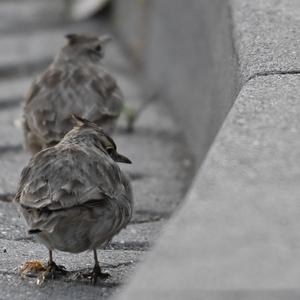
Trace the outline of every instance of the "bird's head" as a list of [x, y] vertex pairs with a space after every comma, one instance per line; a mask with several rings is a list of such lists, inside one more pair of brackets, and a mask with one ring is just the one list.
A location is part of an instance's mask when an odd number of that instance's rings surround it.
[[107, 44], [112, 38], [107, 35], [97, 36], [93, 35], [83, 34], [68, 34], [64, 37], [67, 39], [67, 43], [62, 50], [63, 55], [67, 56], [69, 58], [79, 60], [88, 60], [92, 62], [98, 62], [103, 58], [104, 54], [104, 50]]
[[131, 161], [126, 157], [118, 153], [116, 145], [112, 138], [103, 131], [99, 126], [94, 123], [89, 121], [74, 114], [72, 114], [72, 118], [74, 123], [74, 127], [64, 138], [64, 140], [71, 140], [76, 143], [77, 142], [83, 143], [88, 146], [93, 146], [99, 149], [104, 152], [111, 157], [114, 161], [122, 163], [126, 163], [131, 164]]

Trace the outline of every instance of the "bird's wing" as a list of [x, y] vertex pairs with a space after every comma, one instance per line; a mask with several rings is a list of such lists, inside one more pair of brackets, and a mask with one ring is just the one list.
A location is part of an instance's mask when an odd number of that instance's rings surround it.
[[52, 66], [33, 82], [24, 102], [24, 118], [28, 127], [28, 129], [41, 139], [48, 142], [60, 140], [61, 136], [60, 131], [56, 127], [57, 109], [55, 109], [57, 103], [61, 98], [61, 84], [63, 77], [63, 72], [59, 69]]
[[29, 90], [26, 96], [25, 97], [25, 106], [30, 103], [39, 92], [41, 87], [40, 86], [37, 79], [35, 79], [31, 85]]
[[107, 73], [100, 73], [93, 76], [91, 82], [89, 82], [91, 89], [95, 92], [98, 97], [99, 111], [104, 115], [114, 117], [118, 117], [122, 111], [123, 103], [123, 95], [120, 89], [115, 80], [112, 76]]
[[44, 150], [34, 156], [27, 167], [23, 170], [19, 187], [15, 200], [22, 206], [39, 209], [56, 210], [64, 209], [86, 204], [91, 201], [95, 204], [101, 205], [101, 201], [113, 200], [124, 188], [120, 180], [120, 171], [118, 167], [110, 163], [108, 159], [103, 159], [99, 160], [99, 157], [88, 156], [85, 152], [77, 149], [66, 149], [58, 151], [56, 146]]
[[71, 69], [67, 71], [63, 71], [61, 66], [51, 65], [32, 85], [24, 104], [24, 117], [29, 130], [37, 136], [43, 144], [49, 144], [59, 141], [63, 136], [67, 132], [72, 128], [72, 123], [70, 117], [71, 113], [78, 114], [94, 122], [104, 123], [106, 119], [117, 118], [121, 113], [123, 106], [123, 97], [122, 93], [113, 77], [108, 74], [104, 69], [78, 68]]

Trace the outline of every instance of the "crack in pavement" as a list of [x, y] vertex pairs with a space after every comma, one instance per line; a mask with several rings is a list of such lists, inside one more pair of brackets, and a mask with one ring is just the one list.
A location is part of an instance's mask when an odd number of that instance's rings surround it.
[[300, 75], [300, 70], [296, 69], [294, 70], [284, 71], [276, 70], [272, 70], [263, 72], [259, 72], [252, 75], [245, 81], [244, 85], [248, 83], [249, 81], [258, 77], [270, 76], [275, 75]]

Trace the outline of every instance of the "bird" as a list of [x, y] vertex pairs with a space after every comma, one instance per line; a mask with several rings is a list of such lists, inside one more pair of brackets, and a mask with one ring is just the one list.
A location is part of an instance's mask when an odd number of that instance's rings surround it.
[[104, 54], [104, 50], [111, 37], [107, 35], [98, 36], [89, 34], [78, 34], [74, 33], [66, 35], [67, 43], [58, 53], [52, 62], [43, 73], [34, 80], [23, 102], [23, 116], [22, 124], [24, 134], [25, 148], [34, 154], [43, 149], [56, 144], [63, 138], [66, 133], [72, 129], [72, 121], [70, 117], [71, 113], [79, 115], [99, 125], [107, 132], [111, 134], [116, 126], [116, 122], [123, 108], [124, 97], [122, 92], [113, 76], [104, 68], [102, 61]]
[[34, 236], [49, 249], [49, 259], [45, 277], [54, 277], [58, 274], [65, 274], [65, 269], [54, 262], [52, 252], [56, 250], [72, 253], [78, 253], [88, 250], [94, 251], [94, 267], [90, 277], [95, 283], [98, 277], [102, 278], [107, 276], [100, 267], [97, 255], [97, 249], [106, 247], [113, 237], [128, 225], [133, 211], [133, 197], [131, 185], [127, 175], [122, 172], [117, 163], [132, 163], [127, 157], [118, 153], [116, 145], [112, 138], [97, 125], [79, 116], [73, 115], [75, 124], [73, 129], [67, 133], [63, 139], [56, 145], [45, 149], [32, 156], [28, 164], [22, 171], [14, 202], [26, 222], [29, 234]]

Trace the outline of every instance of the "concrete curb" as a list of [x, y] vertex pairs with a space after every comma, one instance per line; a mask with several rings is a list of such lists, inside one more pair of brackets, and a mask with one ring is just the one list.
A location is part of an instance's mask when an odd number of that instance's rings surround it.
[[[263, 1], [232, 0], [228, 1], [189, 1], [188, 5], [183, 0], [170, 1], [152, 1], [149, 22], [148, 48], [145, 57], [149, 78], [164, 82], [163, 93], [172, 103], [200, 163], [214, 138], [214, 134], [228, 111], [231, 103], [235, 103], [209, 151], [183, 206], [170, 222], [155, 247], [119, 299], [241, 299], [296, 299], [299, 295], [300, 218], [299, 199], [300, 158], [299, 145], [300, 121], [299, 117], [300, 55], [299, 18], [300, 4], [297, 0]], [[204, 69], [200, 68], [203, 57], [197, 61], [191, 52], [185, 57], [186, 45], [198, 53], [197, 43], [187, 42], [181, 32], [203, 37], [205, 41], [200, 48], [208, 44], [211, 59]], [[212, 111], [218, 110], [218, 120], [212, 122], [213, 118], [206, 109], [202, 121], [197, 111], [207, 104], [212, 104]], [[220, 56], [214, 46], [219, 45], [216, 36], [222, 39], [221, 46], [229, 45], [231, 35], [235, 46], [230, 47]], [[188, 28], [174, 29], [175, 24], [185, 25], [184, 15], [189, 15], [192, 20]], [[210, 88], [203, 87], [200, 81], [206, 73], [206, 82], [214, 80]], [[196, 139], [207, 131], [210, 139], [205, 142]], [[203, 26], [190, 27], [197, 16]], [[173, 54], [169, 51], [177, 44], [180, 54]], [[224, 42], [222, 34], [226, 28], [228, 41]], [[230, 78], [217, 77], [218, 66], [220, 74], [226, 74]], [[186, 80], [190, 70], [193, 80]], [[235, 102], [235, 92], [241, 88], [240, 92]], [[186, 111], [182, 111], [183, 94]], [[212, 29], [207, 25], [215, 22], [216, 26]], [[198, 123], [203, 121], [203, 126], [199, 129]], [[172, 64], [170, 69], [165, 69], [168, 64]], [[239, 66], [232, 70], [237, 61]], [[123, 13], [117, 10], [120, 18]], [[162, 62], [168, 57], [167, 64]], [[208, 132], [212, 125], [215, 129]], [[224, 94], [225, 103], [221, 101]]]

